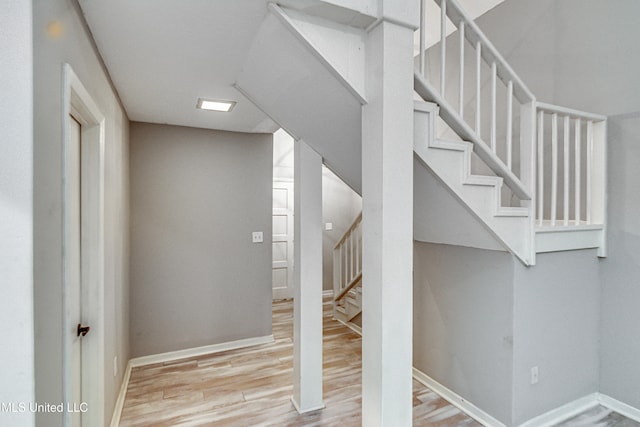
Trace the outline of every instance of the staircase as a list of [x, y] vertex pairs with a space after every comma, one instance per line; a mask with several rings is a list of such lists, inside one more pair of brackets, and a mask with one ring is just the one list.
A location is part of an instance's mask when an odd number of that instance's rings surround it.
[[[526, 265], [535, 265], [537, 253], [597, 247], [599, 256], [606, 256], [606, 117], [595, 114], [539, 102], [456, 0], [434, 0], [440, 9], [440, 43], [429, 49], [425, 48], [426, 30], [420, 29], [420, 44], [413, 87], [419, 98], [414, 103], [414, 150], [417, 166], [426, 169], [430, 177], [416, 172], [415, 186], [420, 188], [421, 180], [432, 179], [449, 193], [501, 247], [511, 252]], [[360, 314], [362, 285], [360, 215], [334, 249], [334, 316], [346, 324]], [[421, 194], [416, 192], [416, 206], [415, 217], [446, 218], [443, 222], [431, 220], [433, 228], [448, 228], [450, 233], [439, 231], [437, 242], [474, 246], [471, 237], [468, 242], [451, 226], [443, 212], [428, 211], [435, 203], [420, 203]], [[431, 235], [428, 231], [416, 233], [416, 240], [436, 241], [419, 235]], [[454, 34], [450, 34], [450, 24], [455, 27]], [[421, 0], [424, 11], [427, 0]], [[431, 68], [426, 66], [428, 55]]]
[[[431, 60], [439, 70], [426, 70], [426, 58], [435, 49], [420, 49], [414, 87], [421, 100], [415, 102], [414, 123], [414, 150], [421, 163], [484, 225], [491, 234], [526, 265], [534, 265], [536, 253], [585, 248], [598, 248], [598, 256], [606, 256], [605, 237], [606, 117], [539, 102], [456, 0], [434, 0], [440, 7], [441, 36], [438, 52]], [[439, 135], [436, 126], [438, 116], [444, 121], [445, 134], [455, 137], [453, 141]], [[453, 25], [457, 30], [453, 36], [447, 37], [447, 25]], [[429, 71], [440, 78], [437, 84], [429, 80]]]
[[334, 318], [352, 327], [355, 322], [358, 327], [356, 318], [362, 313], [362, 214], [359, 214], [335, 246], [333, 251], [334, 291], [334, 299], [333, 306]]
[[[440, 41], [431, 47], [426, 45], [425, 18], [419, 31], [414, 86], [416, 97], [414, 113], [414, 239], [422, 241], [510, 251], [526, 266], [535, 265], [537, 253], [597, 247], [599, 256], [606, 256], [606, 117], [540, 102], [456, 0], [421, 0], [423, 8], [434, 3], [440, 14]], [[322, 3], [322, 9], [297, 7], [295, 2], [284, 2], [290, 7], [271, 4], [235, 86], [297, 139], [301, 138], [322, 155], [325, 164], [357, 192], [361, 190], [361, 106], [367, 103], [364, 79], [366, 29], [373, 21], [360, 12], [337, 19], [346, 9]], [[357, 274], [350, 270], [340, 280], [336, 293], [357, 302]], [[347, 318], [355, 313], [350, 304], [340, 302]], [[294, 101], [283, 93], [296, 93]]]

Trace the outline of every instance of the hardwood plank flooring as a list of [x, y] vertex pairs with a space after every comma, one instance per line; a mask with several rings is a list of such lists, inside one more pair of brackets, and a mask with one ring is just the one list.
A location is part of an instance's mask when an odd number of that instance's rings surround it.
[[[221, 426], [361, 426], [361, 337], [332, 318], [330, 302], [324, 305], [323, 375], [325, 409], [302, 415], [298, 414], [291, 403], [293, 366], [293, 325], [291, 301], [273, 302], [273, 343], [192, 358], [134, 368], [131, 375], [120, 423], [120, 427]], [[415, 426], [443, 427], [482, 426], [420, 383], [413, 380], [413, 417]], [[640, 427], [638, 423], [601, 406], [597, 406], [557, 425], [557, 427]]]
[[[275, 342], [258, 346], [141, 367], [132, 370], [120, 423], [120, 427], [167, 426], [361, 426], [361, 337], [332, 318], [331, 303], [324, 304], [323, 372], [325, 409], [302, 415], [298, 414], [291, 403], [293, 367], [293, 325], [291, 301], [273, 302], [273, 331]], [[481, 426], [481, 425], [415, 380], [413, 385], [414, 425], [436, 427]]]

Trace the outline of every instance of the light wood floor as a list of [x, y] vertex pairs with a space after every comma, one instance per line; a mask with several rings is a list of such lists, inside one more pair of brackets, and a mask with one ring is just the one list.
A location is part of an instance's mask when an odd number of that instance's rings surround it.
[[[324, 354], [323, 352], [324, 396], [325, 409], [299, 416], [290, 401], [292, 393], [293, 326], [291, 300], [273, 303], [273, 325], [274, 343], [161, 364], [150, 365], [133, 369], [120, 422], [120, 427], [150, 426], [361, 426], [361, 337], [331, 318], [331, 304], [324, 304]], [[440, 427], [477, 426], [481, 425], [414, 380], [413, 397], [414, 425]]]

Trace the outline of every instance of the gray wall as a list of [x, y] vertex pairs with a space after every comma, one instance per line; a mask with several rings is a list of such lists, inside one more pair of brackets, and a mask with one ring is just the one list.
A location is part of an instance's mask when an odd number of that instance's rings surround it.
[[[539, 255], [536, 267], [526, 267], [509, 253], [455, 246], [415, 242], [414, 250], [414, 366], [448, 388], [508, 426], [519, 425], [529, 419], [598, 390], [599, 376], [599, 340], [600, 302], [599, 265], [595, 250], [571, 251]], [[530, 371], [533, 366], [539, 367], [539, 383], [530, 385]]]
[[511, 401], [512, 397], [514, 315], [513, 310], [514, 292], [513, 287], [515, 258], [510, 253], [437, 244], [414, 242], [414, 366], [421, 371], [499, 420], [508, 425], [511, 419]]
[[[34, 122], [34, 251], [35, 367], [36, 402], [63, 402], [62, 339], [63, 326], [62, 235], [62, 126], [63, 121], [62, 76], [63, 63], [69, 63], [105, 117], [105, 281], [104, 285], [105, 389], [105, 423], [110, 419], [127, 361], [129, 357], [128, 312], [128, 120], [97, 54], [76, 3], [70, 0], [33, 1], [34, 73]], [[60, 413], [37, 413], [37, 425], [50, 426], [62, 425], [62, 418]], [[118, 374], [114, 377], [112, 365], [115, 356], [118, 356]], [[55, 22], [61, 31], [48, 31]]]
[[609, 117], [608, 130], [609, 156], [608, 161], [609, 219], [609, 256], [602, 264], [601, 385], [601, 392], [640, 409], [640, 369], [637, 364], [640, 359], [640, 311], [637, 303], [640, 299], [640, 200], [638, 193], [640, 154], [639, 137], [640, 133], [640, 87], [637, 82], [640, 71], [640, 29], [637, 24], [640, 13], [640, 3], [632, 0], [599, 1], [591, 0], [584, 2], [572, 0], [563, 2], [557, 7], [560, 22], [572, 30], [563, 32], [558, 44], [558, 83], [555, 100], [569, 103], [579, 108], [593, 108]]
[[[513, 420], [516, 425], [570, 402], [598, 391], [599, 377], [599, 345], [600, 301], [599, 264], [595, 249], [589, 250], [569, 251], [537, 255], [537, 266], [528, 268], [519, 263], [515, 263], [514, 287], [514, 375]], [[539, 367], [539, 383], [532, 385], [530, 380], [531, 368], [535, 366]]]
[[[638, 195], [638, 183], [640, 183], [640, 145], [638, 139], [640, 132], [640, 115], [637, 109], [635, 113], [610, 117], [609, 124], [609, 216], [608, 257], [604, 262], [601, 276], [602, 282], [601, 369], [601, 392], [640, 409], [640, 367], [638, 363], [640, 359], [640, 311], [637, 306], [640, 299], [640, 199]], [[637, 85], [634, 91], [640, 96]]]
[[[247, 134], [141, 123], [131, 123], [131, 356], [143, 356], [249, 338], [271, 335], [271, 276], [272, 136], [265, 134]], [[251, 243], [252, 231], [263, 231], [264, 243]]]
[[[34, 399], [33, 296], [33, 212], [32, 208], [33, 170], [33, 157], [32, 110], [33, 74], [31, 1], [1, 0], [0, 6], [0, 54], [3, 58], [0, 62], [0, 130], [0, 208], [0, 285], [2, 292], [0, 303], [0, 338], [3, 344], [0, 355], [0, 402], [30, 402]], [[25, 426], [34, 426], [35, 414], [13, 414], [2, 411], [0, 415], [0, 425]]]
[[[640, 221], [640, 202], [636, 183], [640, 182], [638, 133], [640, 129], [640, 86], [636, 83], [640, 70], [640, 29], [636, 23], [640, 12], [640, 3], [634, 0], [573, 0], [532, 2], [524, 0], [509, 0], [478, 21], [497, 47], [541, 100], [608, 115], [608, 162], [609, 172], [608, 241], [609, 257], [601, 261], [600, 278], [601, 283], [600, 392], [640, 409], [640, 371], [636, 362], [640, 359], [640, 311], [636, 308], [640, 297]], [[531, 66], [543, 60], [546, 66]]]

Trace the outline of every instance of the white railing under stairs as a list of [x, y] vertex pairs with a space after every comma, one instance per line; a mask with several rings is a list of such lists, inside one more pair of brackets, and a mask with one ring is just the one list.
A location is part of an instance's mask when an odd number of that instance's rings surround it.
[[334, 292], [334, 296], [333, 309], [335, 318], [344, 322], [350, 322], [362, 312], [362, 214], [359, 214], [350, 227], [346, 231], [341, 239], [336, 245], [333, 252]]
[[[422, 12], [418, 61], [414, 79], [414, 88], [424, 101], [437, 104], [437, 112], [447, 129], [437, 135], [431, 148], [463, 151], [459, 142], [466, 141], [477, 156], [473, 163], [467, 160], [469, 170], [463, 176], [476, 178], [480, 175], [499, 177], [499, 195], [495, 200], [504, 206], [493, 207], [494, 214], [504, 207], [526, 211], [529, 219], [524, 226], [531, 230], [522, 233], [529, 249], [518, 255], [526, 264], [535, 264], [535, 253], [592, 247], [599, 247], [599, 255], [604, 257], [606, 196], [606, 117], [539, 102], [476, 24], [465, 12], [456, 0], [421, 0]], [[440, 38], [438, 46], [426, 46], [427, 33], [425, 15], [427, 1], [434, 1], [440, 8]], [[429, 148], [415, 148], [425, 163], [429, 162]], [[455, 144], [444, 140], [446, 136], [455, 138]], [[454, 26], [454, 32], [448, 36], [448, 26]], [[439, 157], [434, 152], [432, 160]], [[429, 144], [428, 138], [421, 138]], [[429, 110], [422, 107], [421, 112]]]
[[594, 114], [537, 102], [537, 130], [536, 243], [538, 252], [546, 252], [561, 249], [578, 249], [584, 247], [598, 247], [598, 256], [606, 256], [606, 117]]

